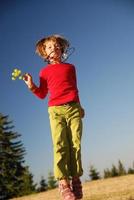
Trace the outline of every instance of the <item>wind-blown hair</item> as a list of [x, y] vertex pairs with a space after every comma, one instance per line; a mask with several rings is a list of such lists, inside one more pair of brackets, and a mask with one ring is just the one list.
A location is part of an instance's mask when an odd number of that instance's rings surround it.
[[37, 42], [36, 47], [36, 53], [44, 59], [47, 59], [47, 55], [45, 49], [46, 45], [45, 44], [49, 41], [53, 41], [59, 44], [60, 45], [62, 54], [66, 52], [66, 51], [69, 47], [70, 46], [69, 41], [62, 36], [60, 35], [54, 34], [56, 35], [53, 35], [43, 38]]

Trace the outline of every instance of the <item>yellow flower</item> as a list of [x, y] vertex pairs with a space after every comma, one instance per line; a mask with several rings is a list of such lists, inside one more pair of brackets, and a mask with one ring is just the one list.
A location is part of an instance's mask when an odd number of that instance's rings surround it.
[[12, 73], [12, 80], [16, 80], [16, 78], [17, 78], [21, 80], [23, 76], [21, 70], [20, 70], [16, 68], [15, 68]]

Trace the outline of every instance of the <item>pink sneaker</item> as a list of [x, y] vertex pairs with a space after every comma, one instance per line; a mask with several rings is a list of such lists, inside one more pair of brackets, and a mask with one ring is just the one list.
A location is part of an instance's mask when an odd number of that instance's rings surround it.
[[64, 200], [76, 200], [76, 198], [71, 190], [71, 189], [69, 184], [65, 185], [64, 185], [60, 183], [59, 184], [59, 190], [61, 195], [63, 199]]
[[80, 181], [79, 177], [75, 177], [77, 178], [73, 178], [72, 181], [72, 190], [77, 200], [78, 199], [82, 199], [83, 195], [82, 188], [81, 179]]

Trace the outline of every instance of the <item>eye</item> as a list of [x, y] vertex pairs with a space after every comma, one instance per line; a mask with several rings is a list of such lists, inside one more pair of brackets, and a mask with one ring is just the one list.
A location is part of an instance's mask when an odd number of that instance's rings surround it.
[[60, 49], [60, 46], [59, 45], [55, 45], [56, 50], [57, 49]]
[[53, 48], [50, 46], [48, 46], [47, 49], [51, 50]]

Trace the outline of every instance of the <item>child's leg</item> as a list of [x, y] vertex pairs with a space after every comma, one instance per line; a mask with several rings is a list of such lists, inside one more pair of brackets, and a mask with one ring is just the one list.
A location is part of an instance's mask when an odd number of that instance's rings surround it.
[[82, 199], [83, 196], [82, 187], [81, 181], [79, 177], [73, 177], [72, 180], [72, 190], [77, 200], [78, 199]]
[[54, 172], [55, 178], [59, 180], [67, 178], [71, 176], [70, 167], [70, 154], [69, 143], [67, 133], [67, 127], [66, 120], [64, 117], [64, 107], [60, 106], [52, 106], [54, 107], [49, 107], [49, 111], [50, 123], [52, 136], [54, 155]]
[[70, 109], [70, 118], [68, 118], [68, 127], [70, 130], [70, 139], [69, 137], [70, 145], [70, 152], [71, 160], [70, 158], [71, 164], [70, 162], [71, 167], [72, 183], [72, 190], [75, 195], [76, 199], [81, 199], [83, 196], [82, 190], [82, 186], [80, 178], [79, 178], [83, 173], [81, 158], [81, 145], [82, 127], [82, 121], [80, 115], [80, 109], [79, 104], [74, 104], [76, 105], [72, 105], [72, 109]]
[[59, 181], [59, 190], [61, 195], [63, 199], [64, 200], [76, 200], [75, 194], [73, 193], [71, 189], [69, 180], [65, 179], [63, 179]]
[[68, 133], [69, 131], [68, 137], [69, 135], [70, 153], [70, 157], [71, 175], [73, 177], [80, 177], [83, 173], [81, 157], [81, 146], [82, 128], [82, 120], [80, 114], [80, 108], [78, 103], [75, 104], [70, 106], [70, 108], [68, 110], [68, 115], [69, 117], [67, 119]]

